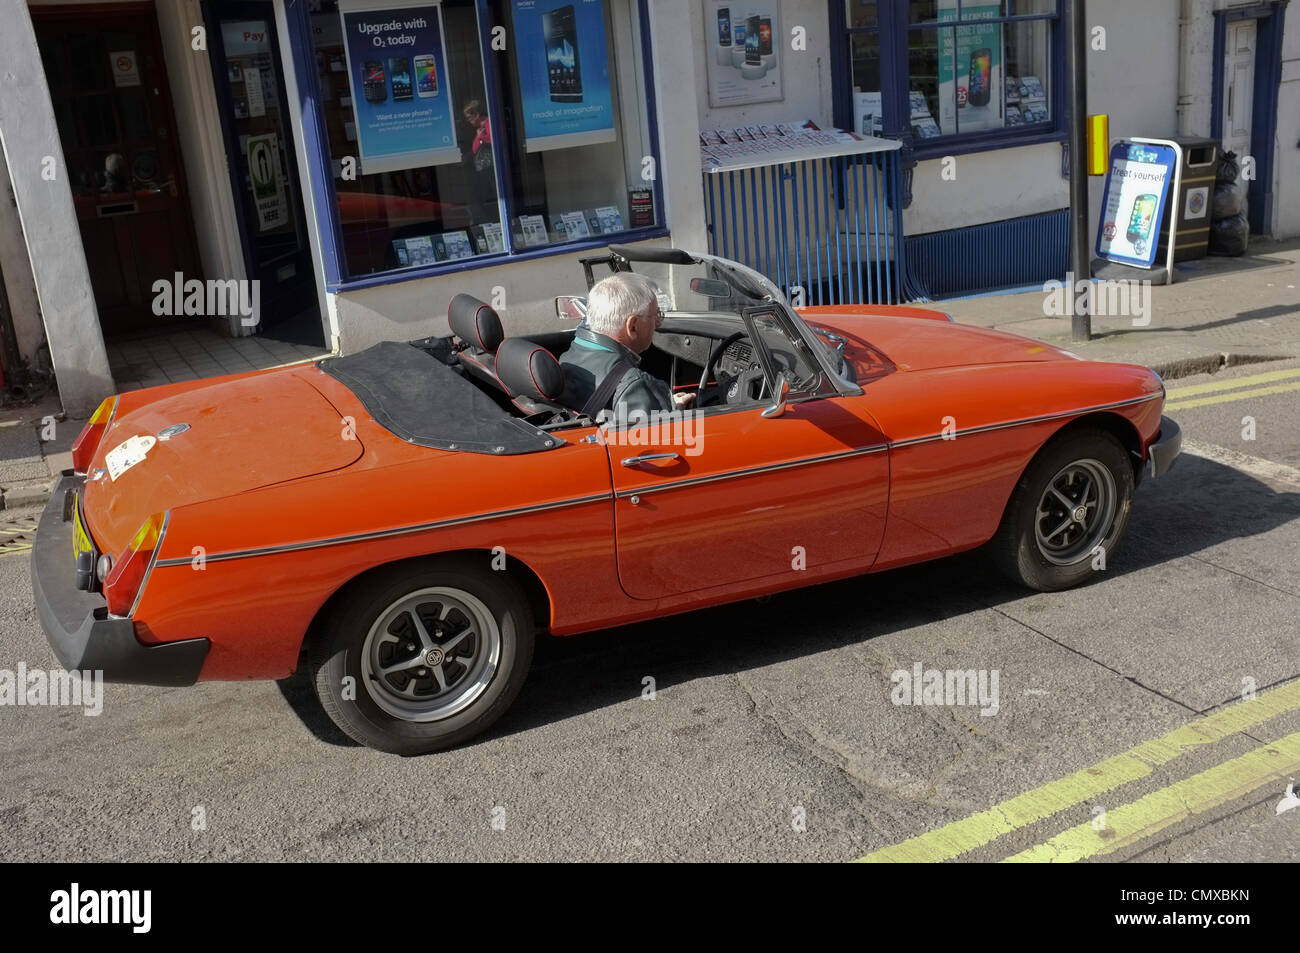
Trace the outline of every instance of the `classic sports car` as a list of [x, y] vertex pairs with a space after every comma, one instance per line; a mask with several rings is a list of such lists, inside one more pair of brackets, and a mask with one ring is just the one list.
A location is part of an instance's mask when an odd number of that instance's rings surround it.
[[[1169, 470], [1181, 448], [1178, 426], [1162, 416], [1163, 382], [1146, 367], [1086, 361], [1030, 339], [953, 324], [944, 314], [910, 307], [856, 306], [792, 309], [772, 282], [736, 262], [668, 248], [613, 247], [583, 262], [589, 289], [596, 269], [649, 273], [660, 287], [664, 319], [641, 366], [698, 395], [699, 410], [650, 418], [593, 420], [563, 403], [565, 373], [556, 359], [571, 343], [573, 330], [507, 338], [493, 309], [463, 294], [450, 304], [451, 336], [380, 345], [352, 356], [123, 394], [106, 400], [83, 431], [39, 528], [32, 565], [36, 605], [54, 651], [67, 669], [101, 670], [106, 680], [162, 685], [288, 676], [305, 663], [324, 709], [351, 738], [386, 751], [410, 754], [446, 748], [481, 733], [511, 705], [528, 671], [537, 632], [562, 636], [943, 557], [987, 544], [1002, 569], [1032, 589], [1055, 590], [1084, 583], [1113, 559], [1126, 530], [1137, 480]], [[581, 316], [583, 298], [561, 298], [556, 313]]]

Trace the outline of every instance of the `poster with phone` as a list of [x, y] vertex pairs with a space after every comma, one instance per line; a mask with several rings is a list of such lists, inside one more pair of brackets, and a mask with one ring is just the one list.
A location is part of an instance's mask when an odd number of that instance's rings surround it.
[[[938, 125], [945, 135], [1000, 128], [1004, 126], [1002, 111], [1003, 98], [1002, 24], [967, 23], [950, 29], [939, 29], [939, 106]], [[1001, 4], [975, 5], [963, 3], [961, 9], [962, 21], [1001, 17]], [[940, 22], [957, 20], [957, 0], [941, 0], [938, 18]]]
[[1157, 253], [1160, 227], [1177, 158], [1175, 151], [1167, 146], [1122, 141], [1113, 145], [1106, 182], [1096, 248], [1097, 257], [1142, 268], [1152, 268]]
[[781, 64], [780, 0], [754, 0], [741, 3], [730, 0], [705, 0], [704, 7], [707, 75], [710, 106], [714, 108], [782, 100], [783, 96]]
[[854, 111], [855, 131], [862, 135], [880, 137], [883, 133], [883, 111], [882, 94], [878, 91], [871, 92], [854, 92], [855, 113]]
[[371, 174], [461, 161], [448, 74], [440, 5], [423, 0], [340, 0], [339, 7], [362, 174]]
[[532, 153], [612, 141], [616, 139], [609, 64], [605, 0], [512, 0], [511, 7], [514, 31], [513, 50], [518, 72], [523, 112], [526, 151]]

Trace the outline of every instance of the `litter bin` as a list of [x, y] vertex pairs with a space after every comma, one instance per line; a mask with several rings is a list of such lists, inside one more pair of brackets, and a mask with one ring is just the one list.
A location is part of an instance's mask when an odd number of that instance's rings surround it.
[[[1219, 140], [1204, 138], [1178, 137], [1173, 140], [1180, 147], [1182, 168], [1179, 194], [1171, 196], [1170, 204], [1176, 203], [1179, 217], [1174, 249], [1174, 261], [1178, 262], [1203, 258], [1207, 255], [1212, 219], [1211, 214], [1220, 148]], [[1166, 214], [1162, 220], [1156, 262], [1161, 263], [1167, 260], [1170, 216]]]

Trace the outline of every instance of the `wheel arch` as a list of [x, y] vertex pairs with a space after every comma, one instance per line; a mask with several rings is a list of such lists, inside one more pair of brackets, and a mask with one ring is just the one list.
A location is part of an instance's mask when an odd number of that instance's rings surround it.
[[1091, 427], [1109, 432], [1116, 438], [1130, 455], [1130, 461], [1134, 469], [1135, 484], [1141, 476], [1143, 460], [1143, 446], [1141, 437], [1133, 422], [1121, 414], [1110, 411], [1096, 411], [1075, 419], [1058, 429], [1050, 439], [1055, 439], [1062, 434]]
[[468, 548], [434, 553], [381, 563], [362, 570], [340, 585], [328, 596], [316, 612], [304, 633], [299, 653], [300, 665], [303, 654], [333, 610], [349, 592], [375, 578], [398, 567], [426, 563], [432, 568], [440, 565], [463, 566], [467, 561], [478, 560], [489, 566], [498, 555], [505, 555], [506, 567], [503, 571], [519, 584], [532, 612], [534, 622], [539, 632], [549, 627], [551, 615], [551, 599], [545, 584], [533, 568], [517, 557], [494, 553], [491, 549]]
[[1070, 420], [1063, 424], [1034, 451], [1025, 462], [1004, 502], [999, 527], [1005, 522], [1015, 493], [1015, 489], [1038, 457], [1051, 442], [1067, 434], [1083, 429], [1100, 429], [1113, 435], [1129, 454], [1133, 468], [1135, 484], [1139, 481], [1142, 471], [1142, 441], [1135, 425], [1127, 418], [1111, 411], [1095, 411]]

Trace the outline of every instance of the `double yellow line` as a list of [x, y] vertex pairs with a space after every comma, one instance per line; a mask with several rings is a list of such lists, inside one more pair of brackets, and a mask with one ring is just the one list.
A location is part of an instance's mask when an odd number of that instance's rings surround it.
[[36, 532], [36, 526], [0, 526], [0, 558], [30, 552], [33, 544], [4, 538], [8, 537], [30, 537]]
[[[1246, 377], [1188, 386], [1167, 388], [1165, 409], [1184, 409], [1300, 390], [1300, 367], [1286, 370], [1272, 371]], [[1289, 381], [1290, 383], [1272, 384], [1277, 381]]]
[[[953, 859], [986, 845], [999, 838], [1149, 775], [1188, 751], [1219, 741], [1300, 708], [1300, 681], [1296, 681], [1193, 721], [1161, 737], [960, 820], [860, 858], [864, 862], [935, 862]], [[1109, 812], [1100, 831], [1089, 822], [1070, 829], [1037, 846], [1007, 859], [1016, 861], [1077, 860], [1111, 851], [1143, 839], [1189, 815], [1207, 810], [1300, 770], [1300, 733], [1296, 733]]]

